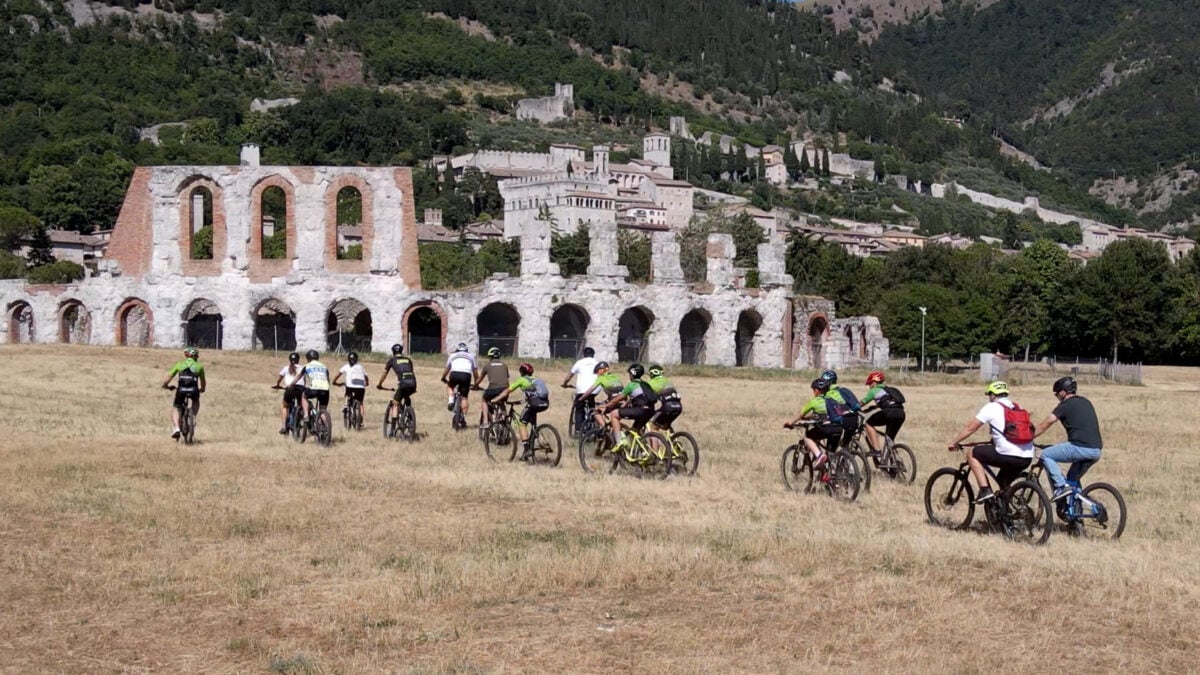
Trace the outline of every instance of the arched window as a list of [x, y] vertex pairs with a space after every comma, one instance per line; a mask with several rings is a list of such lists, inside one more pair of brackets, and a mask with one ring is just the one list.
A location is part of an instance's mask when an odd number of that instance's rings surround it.
[[191, 236], [191, 244], [190, 257], [194, 260], [210, 260], [214, 258], [213, 249], [214, 238], [213, 225], [213, 194], [208, 188], [201, 186], [193, 189], [189, 194], [189, 225]]
[[647, 359], [649, 338], [655, 318], [654, 314], [647, 308], [639, 306], [625, 310], [619, 319], [617, 352], [619, 360], [624, 362], [641, 361]]
[[711, 317], [708, 312], [702, 309], [694, 309], [687, 313], [681, 321], [679, 331], [681, 346], [681, 363], [693, 365], [706, 363], [706, 334], [711, 322]]
[[336, 196], [337, 260], [361, 260], [363, 256], [363, 196], [358, 188], [351, 186], [347, 186], [340, 189]]
[[288, 216], [286, 194], [283, 189], [277, 186], [269, 186], [262, 192], [261, 201], [261, 255], [262, 259], [284, 259], [288, 258], [287, 241]]
[[477, 331], [479, 338], [478, 350], [481, 354], [492, 347], [498, 347], [503, 355], [510, 356], [518, 353], [518, 342], [520, 315], [513, 306], [503, 303], [492, 303], [485, 307], [477, 316]]
[[586, 344], [586, 335], [590, 320], [588, 313], [582, 307], [572, 304], [564, 304], [553, 313], [550, 322], [550, 350], [551, 358], [562, 358], [577, 359], [582, 355], [582, 351]]

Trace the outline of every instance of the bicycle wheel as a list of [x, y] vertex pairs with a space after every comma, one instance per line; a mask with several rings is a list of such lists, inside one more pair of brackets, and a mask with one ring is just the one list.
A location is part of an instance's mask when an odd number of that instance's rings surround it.
[[557, 467], [561, 461], [562, 451], [562, 444], [561, 437], [556, 428], [549, 424], [541, 424], [534, 429], [533, 454], [529, 464], [550, 467]]
[[585, 429], [578, 440], [578, 456], [581, 468], [586, 473], [593, 473], [604, 466], [607, 462], [606, 454], [610, 446], [610, 442], [607, 434], [603, 429]]
[[858, 466], [856, 467], [859, 480], [861, 486], [864, 491], [870, 492], [871, 486], [871, 464], [867, 454], [856, 439], [846, 450]]
[[[860, 492], [859, 460], [847, 450], [840, 450], [829, 458], [828, 470], [829, 480], [827, 487], [832, 497], [840, 501], [854, 502]], [[861, 459], [865, 461], [865, 456]]]
[[415, 412], [411, 405], [407, 405], [402, 408], [397, 422], [398, 434], [400, 438], [411, 443], [417, 441], [417, 422]]
[[894, 481], [906, 484], [911, 484], [915, 482], [917, 464], [915, 454], [906, 444], [895, 444], [883, 452], [878, 471], [883, 475]]
[[332, 442], [332, 426], [331, 417], [327, 410], [321, 410], [318, 416], [317, 421], [316, 438], [319, 444], [324, 447], [329, 447]]
[[185, 406], [181, 412], [181, 438], [186, 446], [193, 443], [195, 427], [195, 418], [190, 406]]
[[381, 427], [382, 431], [382, 435], [384, 439], [393, 439], [396, 435], [396, 425], [398, 418], [391, 417], [390, 412], [390, 402], [385, 408]]
[[1093, 483], [1083, 490], [1082, 496], [1095, 504], [1080, 503], [1080, 507], [1084, 512], [1079, 519], [1081, 525], [1075, 529], [1079, 535], [1088, 538], [1117, 540], [1123, 532], [1126, 522], [1126, 507], [1123, 497], [1115, 487], [1106, 483]]
[[309, 433], [309, 423], [314, 419], [310, 416], [306, 418], [302, 416], [298, 417], [297, 432], [297, 442], [303, 444], [306, 440]]
[[646, 473], [654, 474], [661, 479], [665, 479], [670, 472], [671, 444], [664, 435], [658, 432], [643, 432], [641, 442], [645, 452], [643, 468]]
[[811, 459], [805, 451], [802, 445], [792, 445], [785, 450], [781, 459], [780, 468], [784, 485], [788, 491], [801, 492], [810, 492], [814, 478], [811, 463]]
[[670, 435], [671, 447], [671, 453], [668, 459], [668, 471], [673, 474], [691, 476], [696, 475], [700, 461], [700, 455], [698, 444], [693, 435], [688, 432], [675, 432]]
[[506, 422], [500, 421], [495, 421], [483, 430], [482, 437], [486, 456], [493, 461], [498, 461], [498, 456], [501, 450], [507, 445], [508, 437], [507, 430], [508, 426]]
[[1007, 492], [1007, 503], [1008, 509], [1004, 519], [1004, 535], [1011, 540], [1038, 545], [1043, 544], [1050, 538], [1053, 525], [1053, 518], [1049, 500], [1039, 485], [1029, 480], [1022, 479], [1013, 483]]
[[348, 404], [343, 411], [343, 424], [345, 429], [348, 430], [352, 428], [353, 420], [352, 405]]
[[924, 499], [928, 519], [932, 524], [954, 530], [968, 529], [972, 521], [975, 508], [973, 490], [966, 477], [957, 469], [950, 467], [943, 467], [934, 472], [927, 481]]
[[359, 431], [363, 430], [364, 424], [364, 413], [362, 404], [356, 400], [352, 403], [352, 427], [355, 431]]

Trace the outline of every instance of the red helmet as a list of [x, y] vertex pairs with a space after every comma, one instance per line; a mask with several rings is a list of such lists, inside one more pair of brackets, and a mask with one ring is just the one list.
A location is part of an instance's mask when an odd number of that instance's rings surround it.
[[881, 371], [873, 371], [868, 374], [866, 381], [866, 385], [870, 386], [879, 383], [883, 383], [885, 380], [885, 374]]
[[524, 376], [528, 376], [533, 374], [534, 368], [532, 364], [526, 362], [519, 365], [519, 370], [520, 374]]

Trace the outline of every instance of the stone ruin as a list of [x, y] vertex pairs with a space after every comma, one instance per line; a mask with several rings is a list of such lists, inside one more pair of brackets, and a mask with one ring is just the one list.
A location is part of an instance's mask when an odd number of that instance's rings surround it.
[[545, 124], [561, 120], [570, 119], [574, 114], [573, 84], [556, 83], [554, 95], [546, 97], [521, 99], [517, 102], [515, 112], [517, 120], [530, 120]]
[[[550, 258], [551, 223], [533, 220], [520, 232], [521, 270], [518, 276], [499, 274], [472, 288], [432, 291], [422, 287], [410, 168], [260, 166], [253, 148], [240, 166], [141, 167], [135, 170], [99, 272], [80, 282], [62, 285], [31, 285], [21, 280], [0, 281], [0, 301], [6, 324], [0, 339], [8, 343], [60, 343], [201, 348], [386, 352], [397, 341], [411, 352], [442, 352], [461, 340], [480, 352], [494, 345], [510, 356], [575, 358], [587, 344], [604, 357], [623, 361], [801, 368], [887, 365], [888, 347], [875, 318], [836, 318], [834, 303], [824, 298], [795, 295], [784, 265], [785, 242], [777, 235], [758, 249], [757, 288], [746, 270], [735, 266], [733, 239], [727, 234], [711, 234], [707, 248], [707, 281], [687, 284], [680, 266], [678, 244], [672, 231], [651, 231], [651, 283], [632, 283], [618, 259], [616, 223], [592, 224], [589, 274], [565, 279]], [[337, 231], [347, 226], [362, 228], [362, 259], [341, 259]], [[338, 223], [338, 194], [361, 200], [361, 223]], [[211, 247], [192, 247], [201, 232], [211, 233]]]

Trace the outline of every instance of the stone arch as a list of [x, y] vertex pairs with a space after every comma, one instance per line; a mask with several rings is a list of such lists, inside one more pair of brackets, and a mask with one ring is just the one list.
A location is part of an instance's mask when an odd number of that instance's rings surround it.
[[326, 346], [329, 351], [340, 354], [352, 351], [361, 352], [368, 352], [371, 348], [373, 332], [372, 313], [365, 304], [355, 298], [343, 298], [333, 303], [328, 309], [325, 320], [326, 336]]
[[256, 224], [260, 241], [260, 258], [265, 259], [288, 259], [290, 251], [287, 246], [287, 236], [289, 228], [289, 213], [287, 195], [281, 187], [272, 185], [264, 188], [259, 197], [260, 218]]
[[650, 334], [656, 317], [646, 306], [635, 306], [625, 310], [619, 318], [617, 353], [618, 360], [624, 362], [642, 361], [647, 360]]
[[[206, 176], [196, 175], [184, 180], [178, 188], [180, 234], [179, 239], [182, 270], [185, 275], [219, 275], [221, 260], [225, 257], [227, 240], [221, 187]], [[207, 248], [206, 255], [197, 255], [200, 246], [194, 247], [199, 232], [208, 229], [206, 238], [212, 243]]]
[[590, 315], [584, 308], [578, 305], [568, 303], [562, 305], [555, 310], [551, 317], [549, 327], [549, 349], [551, 358], [562, 358], [577, 359], [582, 355], [582, 351], [586, 345], [588, 328], [590, 323]]
[[150, 347], [154, 341], [154, 320], [152, 311], [146, 302], [138, 298], [128, 298], [118, 308], [115, 315], [116, 337], [116, 344], [121, 346]]
[[90, 313], [81, 301], [70, 299], [61, 303], [58, 311], [59, 327], [59, 341], [64, 344], [86, 344], [90, 343], [91, 321]]
[[763, 318], [757, 310], [751, 309], [745, 309], [739, 315], [735, 335], [735, 365], [741, 367], [754, 365], [754, 348], [758, 332], [763, 324]]
[[252, 343], [252, 349], [292, 352], [296, 349], [296, 334], [295, 313], [286, 303], [273, 297], [263, 301], [256, 306], [253, 314], [254, 328]]
[[679, 327], [681, 364], [702, 364], [706, 362], [706, 336], [711, 323], [711, 315], [704, 309], [696, 308], [685, 314], [680, 323]]
[[494, 346], [500, 349], [502, 355], [511, 356], [519, 353], [519, 326], [521, 318], [519, 313], [511, 304], [496, 302], [484, 307], [477, 316], [477, 331], [479, 338], [478, 350], [482, 353]]
[[439, 305], [431, 301], [423, 301], [414, 304], [406, 310], [403, 319], [405, 349], [410, 353], [444, 353], [446, 328], [445, 313]]
[[[296, 257], [297, 247], [297, 231], [294, 186], [280, 175], [273, 175], [261, 179], [251, 191], [251, 206], [250, 239], [247, 249], [247, 258], [251, 280], [258, 282], [266, 281], [275, 276], [286, 275], [291, 268], [291, 259]], [[282, 242], [277, 239], [274, 244], [268, 243], [268, 253], [282, 244], [283, 258], [264, 258], [264, 224], [271, 226], [273, 236], [279, 227], [283, 228]], [[278, 201], [276, 188], [283, 193], [282, 206]], [[264, 218], [281, 218], [283, 222], [270, 221], [264, 223]], [[268, 209], [264, 209], [264, 196], [267, 202]]]
[[27, 301], [19, 300], [9, 304], [7, 311], [8, 321], [8, 342], [13, 344], [32, 343], [36, 340], [36, 328], [33, 308]]
[[828, 335], [829, 323], [825, 315], [820, 313], [811, 315], [806, 333], [809, 339], [810, 357], [810, 367], [819, 370], [825, 368], [825, 340]]
[[182, 317], [185, 344], [196, 348], [217, 349], [222, 349], [224, 344], [223, 335], [223, 316], [215, 303], [205, 298], [197, 298], [191, 302], [183, 312]]

